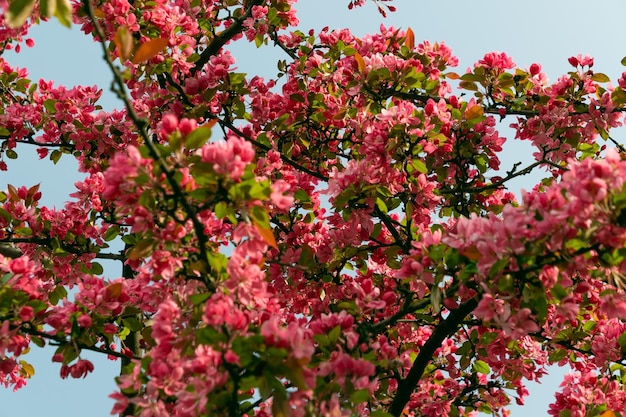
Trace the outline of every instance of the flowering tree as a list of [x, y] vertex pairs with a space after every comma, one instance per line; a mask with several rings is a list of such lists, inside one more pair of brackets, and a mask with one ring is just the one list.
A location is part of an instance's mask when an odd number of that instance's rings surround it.
[[[0, 169], [7, 170], [23, 146], [35, 146], [41, 158], [76, 158], [84, 177], [62, 209], [40, 206], [40, 187], [11, 184], [0, 196], [0, 383], [18, 390], [34, 372], [22, 356], [32, 344], [57, 346], [52, 360], [59, 363], [61, 377], [84, 378], [94, 366], [80, 355], [85, 350], [100, 352], [121, 366], [112, 414], [146, 416], [468, 416], [482, 412], [504, 415], [512, 399], [523, 405], [526, 381], [538, 381], [553, 363], [573, 368], [548, 412], [555, 416], [619, 416], [626, 407], [626, 276], [626, 150], [610, 136], [626, 108], [626, 72], [613, 87], [589, 57], [571, 57], [571, 71], [550, 85], [538, 64], [518, 69], [505, 53], [489, 53], [463, 75], [450, 70], [459, 63], [444, 44], [415, 43], [413, 31], [381, 27], [380, 33], [358, 38], [345, 29], [306, 33], [292, 29], [297, 23], [295, 0], [94, 1], [2, 0], [1, 42], [5, 49], [29, 45], [28, 28], [55, 15], [64, 25], [77, 24], [101, 46], [123, 109], [106, 113], [97, 106], [102, 91], [95, 87], [64, 88], [48, 81], [30, 82], [26, 71], [0, 59]], [[234, 42], [253, 42], [260, 48], [277, 47], [285, 53], [275, 80], [237, 72], [228, 49]], [[516, 139], [532, 142], [535, 162], [499, 170], [503, 139], [496, 129], [498, 123], [511, 123]], [[506, 189], [511, 180], [532, 171], [545, 172], [545, 179], [519, 201]], [[123, 262], [122, 277], [104, 277], [102, 258]], [[381, 13], [394, 8], [380, 0], [375, 2]]]

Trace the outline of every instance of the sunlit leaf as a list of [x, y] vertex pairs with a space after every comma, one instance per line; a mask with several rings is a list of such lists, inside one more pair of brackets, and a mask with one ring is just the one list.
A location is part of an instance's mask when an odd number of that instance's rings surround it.
[[482, 256], [482, 255], [475, 246], [471, 246], [471, 247], [463, 249], [460, 252], [461, 254], [471, 260], [479, 260]]
[[22, 372], [26, 378], [30, 378], [31, 377], [35, 374], [35, 370], [33, 366], [29, 363], [23, 360], [20, 360], [19, 363], [20, 363]]
[[268, 245], [274, 248], [277, 248], [277, 245], [273, 231], [271, 227], [265, 227], [261, 225], [255, 221], [253, 218], [253, 223], [258, 232]]
[[132, 35], [128, 29], [124, 26], [120, 26], [117, 30], [114, 40], [115, 45], [118, 56], [122, 62], [123, 62], [129, 59], [131, 55], [134, 48], [134, 41]]
[[210, 127], [201, 126], [197, 128], [187, 135], [185, 139], [185, 147], [188, 149], [195, 149], [199, 148], [205, 144], [211, 136], [212, 131]]
[[122, 321], [123, 325], [131, 331], [136, 332], [140, 331], [144, 327], [142, 323], [135, 317], [130, 317], [124, 318]]
[[108, 298], [110, 298], [114, 299], [119, 297], [122, 293], [122, 284], [121, 282], [117, 282], [108, 286], [107, 286], [105, 291]]
[[54, 11], [54, 15], [64, 27], [70, 28], [72, 23], [72, 6], [69, 0], [55, 0], [56, 6]]
[[485, 362], [481, 360], [478, 360], [474, 362], [473, 366], [473, 370], [481, 374], [487, 375], [491, 372], [489, 365]]
[[366, 70], [366, 67], [365, 62], [362, 56], [357, 52], [355, 52], [354, 57], [357, 64], [358, 69], [361, 74], [364, 74]]
[[108, 242], [114, 239], [119, 235], [120, 231], [120, 230], [119, 226], [115, 225], [113, 226], [112, 226], [105, 232], [104, 236], [104, 240]]
[[10, 184], [7, 184], [7, 188], [9, 191], [9, 195], [11, 196], [11, 200], [17, 201], [22, 199], [17, 195], [17, 188], [14, 186]]
[[474, 105], [466, 110], [465, 113], [465, 117], [468, 121], [469, 120], [475, 119], [483, 115], [484, 111], [484, 109], [479, 105]]
[[189, 297], [189, 299], [193, 305], [199, 305], [203, 303], [211, 297], [211, 293], [200, 293], [198, 294], [194, 294]]
[[385, 214], [388, 213], [388, 208], [384, 201], [382, 199], [378, 198], [376, 200], [376, 205], [379, 210], [383, 213]]
[[164, 50], [168, 43], [168, 38], [156, 38], [148, 41], [139, 46], [133, 57], [132, 62], [134, 64], [138, 64], [151, 59]]
[[415, 40], [414, 33], [410, 27], [409, 27], [406, 32], [405, 39], [405, 44], [409, 49], [413, 49], [415, 44]]
[[610, 79], [606, 74], [600, 73], [595, 73], [591, 76], [591, 80], [595, 81], [596, 82], [605, 83], [610, 81]]
[[5, 18], [7, 22], [7, 25], [12, 28], [17, 28], [21, 27], [31, 14], [35, 4], [35, 0], [14, 0], [10, 2]]
[[49, 17], [53, 15], [56, 9], [56, 0], [40, 0], [40, 4], [39, 8], [41, 16]]
[[134, 260], [144, 258], [150, 255], [152, 251], [153, 247], [155, 243], [153, 239], [144, 239], [137, 243], [133, 248], [129, 254], [127, 259]]

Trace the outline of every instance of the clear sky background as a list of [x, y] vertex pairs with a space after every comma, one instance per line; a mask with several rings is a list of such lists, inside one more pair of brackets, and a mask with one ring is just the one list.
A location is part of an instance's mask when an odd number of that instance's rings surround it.
[[[607, 73], [614, 81], [625, 69], [619, 63], [626, 54], [623, 16], [626, 9], [626, 3], [618, 0], [595, 2], [593, 6], [585, 0], [528, 0], [521, 2], [490, 0], [449, 0], [444, 2], [412, 0], [396, 0], [392, 3], [398, 10], [383, 20], [373, 4], [351, 11], [347, 11], [348, 0], [300, 0], [296, 6], [301, 23], [301, 29], [340, 28], [348, 27], [357, 35], [378, 32], [380, 24], [413, 29], [416, 40], [444, 41], [460, 59], [457, 72], [463, 72], [487, 52], [503, 51], [509, 54], [518, 66], [527, 67], [534, 63], [540, 63], [552, 82], [571, 69], [566, 58], [581, 53], [595, 57], [595, 71]], [[104, 417], [109, 415], [112, 403], [106, 396], [115, 390], [114, 379], [120, 365], [86, 352], [83, 356], [94, 361], [96, 371], [83, 380], [60, 380], [58, 364], [51, 363], [52, 348], [40, 349], [34, 346], [32, 351], [24, 358], [35, 365], [36, 374], [26, 387], [15, 393], [0, 388], [0, 416], [43, 417], [53, 416], [76, 417]], [[20, 54], [4, 53], [5, 59], [13, 65], [28, 68], [33, 80], [44, 78], [68, 86], [97, 84], [106, 92], [101, 104], [107, 109], [123, 107], [108, 91], [111, 77], [101, 57], [101, 48], [76, 27], [69, 30], [52, 21], [32, 30], [36, 45], [33, 49], [24, 48]], [[9, 172], [0, 172], [0, 190], [10, 183], [17, 186], [41, 183], [44, 204], [62, 206], [74, 189], [73, 183], [80, 178], [74, 162], [66, 155], [56, 166], [46, 160], [39, 162], [32, 147], [20, 146], [20, 158], [14, 161], [8, 160]], [[240, 71], [271, 77], [276, 74], [276, 60], [285, 58], [280, 51], [269, 48], [256, 49], [239, 41], [233, 49]], [[546, 416], [548, 407], [565, 371], [555, 367], [541, 385], [531, 384], [526, 407], [511, 407], [513, 417]], [[508, 130], [503, 128], [509, 138], [503, 157], [503, 170], [509, 170], [515, 162], [530, 160], [532, 150], [525, 144], [516, 143]], [[524, 177], [515, 184], [515, 191], [534, 186], [533, 177]], [[120, 274], [120, 265], [105, 265], [107, 275], [114, 277]], [[624, 130], [613, 136], [622, 143], [626, 142]], [[508, 125], [513, 120], [507, 119], [503, 125]]]

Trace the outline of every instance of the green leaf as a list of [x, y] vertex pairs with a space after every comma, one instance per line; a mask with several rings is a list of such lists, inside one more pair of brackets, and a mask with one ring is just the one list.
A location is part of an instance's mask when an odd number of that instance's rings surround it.
[[116, 31], [113, 41], [115, 45], [116, 51], [120, 61], [124, 62], [128, 60], [131, 55], [134, 48], [134, 39], [128, 28], [125, 26], [120, 26]]
[[5, 274], [4, 274], [0, 280], [0, 286], [4, 286], [14, 275], [15, 274], [7, 273]]
[[114, 225], [107, 230], [104, 235], [104, 240], [108, 242], [114, 239], [119, 235], [120, 231], [120, 230], [119, 226], [115, 225]]
[[376, 205], [379, 210], [384, 214], [388, 214], [388, 210], [387, 206], [383, 200], [379, 198], [376, 198]]
[[441, 289], [437, 286], [436, 285], [431, 288], [430, 299], [432, 308], [435, 314], [439, 314], [441, 310], [441, 302], [442, 296]]
[[62, 285], [58, 285], [50, 294], [49, 292], [49, 300], [51, 304], [56, 305], [57, 305], [60, 300], [65, 299], [66, 296], [67, 298], [67, 291]]
[[489, 333], [484, 333], [480, 338], [480, 343], [484, 345], [487, 345], [491, 343], [497, 339], [499, 335], [497, 332], [487, 332]]
[[11, 214], [5, 209], [1, 207], [0, 208], [0, 216], [1, 216], [8, 222], [10, 222], [12, 218]]
[[69, 0], [56, 0], [56, 10], [54, 11], [54, 15], [64, 27], [70, 28], [72, 23], [72, 6]]
[[554, 363], [558, 362], [566, 357], [567, 357], [568, 354], [567, 350], [563, 349], [557, 349], [549, 354], [549, 362]]
[[40, 0], [40, 5], [39, 9], [42, 16], [49, 17], [53, 15], [54, 13], [56, 2], [55, 0]]
[[591, 80], [598, 82], [605, 83], [610, 81], [610, 78], [606, 75], [602, 73], [595, 73], [591, 76]]
[[45, 342], [42, 338], [34, 336], [31, 336], [31, 342], [32, 342], [36, 345], [41, 348], [45, 347]]
[[22, 227], [15, 230], [14, 231], [15, 234], [19, 236], [32, 236], [32, 229], [28, 227]]
[[55, 150], [50, 153], [50, 160], [55, 164], [57, 164], [60, 159], [62, 155], [62, 152], [58, 150]]
[[477, 91], [478, 89], [477, 85], [473, 82], [461, 81], [459, 84], [459, 88], [471, 91]]
[[311, 201], [310, 197], [306, 191], [302, 189], [298, 189], [294, 194], [294, 198], [299, 201], [303, 203], [311, 202]]
[[156, 242], [152, 239], [144, 239], [139, 241], [131, 251], [128, 256], [128, 259], [132, 260], [136, 260], [142, 258], [148, 257], [151, 253]]
[[91, 266], [90, 271], [93, 275], [102, 275], [104, 271], [102, 265], [96, 262], [92, 262]]
[[43, 104], [44, 107], [46, 111], [52, 114], [55, 114], [56, 112], [56, 105], [57, 101], [53, 99], [46, 99]]
[[197, 149], [204, 145], [208, 140], [211, 136], [212, 132], [211, 128], [203, 126], [195, 129], [186, 137], [184, 142], [187, 149]]
[[381, 410], [376, 410], [370, 413], [370, 417], [393, 417], [392, 414], [389, 413]]
[[265, 207], [256, 205], [250, 209], [249, 213], [254, 223], [260, 227], [266, 229], [270, 229], [269, 217]]
[[336, 342], [341, 334], [341, 326], [337, 325], [331, 330], [328, 336], [329, 340], [333, 343], [337, 343]]
[[558, 300], [560, 300], [567, 296], [567, 292], [561, 285], [557, 284], [552, 288], [550, 290], [551, 294]]
[[193, 305], [199, 305], [203, 303], [211, 297], [211, 293], [201, 293], [199, 294], [194, 294], [189, 297], [189, 299]]
[[418, 172], [425, 174], [429, 171], [428, 170], [425, 164], [422, 160], [418, 159], [413, 159], [411, 162], [411, 166]]
[[221, 202], [217, 203], [214, 209], [215, 214], [218, 219], [222, 219], [227, 216], [228, 212], [232, 211], [225, 202]]
[[621, 64], [624, 66], [626, 66], [626, 57], [624, 57], [623, 59], [622, 57]]
[[134, 332], [138, 332], [139, 331], [144, 327], [142, 323], [135, 317], [127, 317], [122, 320], [123, 325], [127, 328]]
[[35, 0], [14, 0], [11, 1], [6, 14], [7, 23], [9, 27], [14, 28], [18, 28], [22, 26], [26, 20], [31, 14], [35, 4]]
[[625, 332], [621, 334], [618, 339], [618, 342], [622, 351], [622, 352], [626, 352], [626, 332]]
[[125, 340], [128, 335], [130, 335], [131, 331], [129, 328], [125, 327], [123, 327], [118, 331], [116, 335], [119, 339], [124, 340]]
[[225, 335], [212, 328], [205, 328], [199, 329], [196, 333], [198, 343], [203, 344], [212, 344], [223, 343], [227, 340]]
[[370, 400], [371, 396], [371, 395], [367, 389], [360, 389], [351, 394], [350, 398], [351, 400], [354, 404], [358, 404], [366, 402]]
[[590, 320], [583, 325], [583, 330], [586, 332], [591, 332], [596, 327], [597, 323], [597, 322]]
[[474, 362], [473, 366], [473, 370], [481, 374], [487, 375], [491, 372], [489, 365], [485, 362], [481, 360], [478, 360]]

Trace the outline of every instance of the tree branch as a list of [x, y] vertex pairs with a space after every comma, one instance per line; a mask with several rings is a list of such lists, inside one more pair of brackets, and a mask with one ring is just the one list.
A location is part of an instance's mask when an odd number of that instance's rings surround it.
[[[49, 340], [61, 344], [67, 344], [71, 342], [66, 339], [59, 336], [49, 334], [38, 330], [33, 327], [28, 323], [24, 323], [19, 328], [23, 333]], [[88, 345], [78, 342], [76, 342], [76, 346], [82, 350], [86, 350], [95, 352], [100, 353], [105, 353], [112, 356], [124, 359], [128, 359], [128, 356], [120, 352], [110, 349], [106, 347], [99, 347]], [[142, 359], [137, 356], [133, 356], [133, 359]]]
[[458, 309], [451, 311], [446, 319], [440, 322], [422, 348], [414, 362], [412, 367], [405, 379], [399, 381], [398, 388], [395, 396], [389, 408], [388, 412], [395, 417], [399, 417], [402, 413], [411, 396], [423, 374], [426, 367], [432, 359], [436, 349], [440, 347], [443, 341], [448, 337], [456, 332], [458, 327], [462, 322], [466, 316], [474, 310], [478, 304], [478, 300], [473, 298], [461, 305]]
[[243, 22], [251, 16], [253, 6], [257, 6], [262, 4], [264, 0], [251, 0], [248, 5], [245, 12], [241, 17], [233, 19], [233, 23], [227, 28], [215, 37], [207, 47], [201, 54], [195, 65], [191, 70], [192, 75], [201, 70], [205, 64], [209, 61], [212, 56], [216, 55], [223, 46], [237, 35], [243, 31]]

